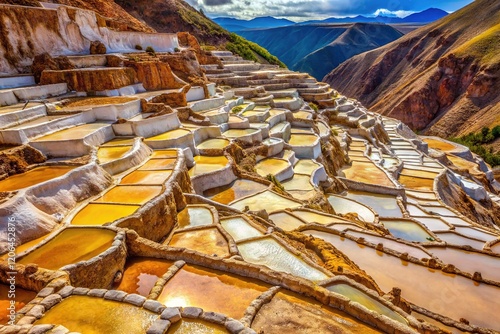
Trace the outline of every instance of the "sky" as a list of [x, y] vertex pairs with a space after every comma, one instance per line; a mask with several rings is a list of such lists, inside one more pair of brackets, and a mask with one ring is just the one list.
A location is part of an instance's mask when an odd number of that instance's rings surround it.
[[433, 7], [442, 9], [449, 12], [455, 11], [474, 1], [472, 0], [361, 0], [292, 0], [288, 1], [282, 0], [186, 0], [197, 9], [202, 9], [210, 18], [221, 17], [232, 17], [248, 20], [257, 17], [268, 16], [272, 16], [280, 18], [287, 18], [294, 21], [303, 21], [313, 19], [322, 19], [330, 17], [341, 17], [361, 15], [370, 16], [375, 16], [378, 14], [382, 14], [386, 16], [396, 16], [401, 17]]

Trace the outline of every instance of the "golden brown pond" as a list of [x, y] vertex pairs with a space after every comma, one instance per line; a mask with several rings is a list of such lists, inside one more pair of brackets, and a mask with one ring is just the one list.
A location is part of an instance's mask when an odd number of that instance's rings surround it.
[[191, 306], [199, 307], [207, 311], [219, 312], [236, 319], [243, 317], [245, 311], [252, 301], [265, 291], [271, 287], [268, 285], [256, 280], [198, 266], [185, 265], [172, 279], [168, 281], [157, 301], [159, 301], [167, 306], [175, 307], [182, 306], [182, 307]]
[[50, 180], [61, 176], [67, 173], [75, 168], [75, 166], [47, 166], [43, 167], [38, 167], [24, 173], [11, 176], [5, 179], [0, 181], [0, 191], [13, 191], [25, 188]]
[[204, 196], [209, 198], [217, 202], [224, 204], [228, 204], [233, 201], [240, 198], [256, 193], [260, 191], [269, 188], [266, 185], [252, 181], [244, 179], [238, 179], [229, 185], [210, 189], [204, 192]]
[[18, 260], [18, 263], [23, 264], [34, 263], [45, 269], [54, 270], [58, 269], [66, 265], [88, 260], [96, 256], [110, 248], [116, 235], [114, 231], [105, 229], [91, 228], [67, 228], [54, 238], [40, 247]]
[[44, 324], [54, 324], [61, 325], [72, 331], [88, 334], [144, 334], [158, 316], [158, 315], [144, 309], [133, 306], [127, 303], [123, 303], [86, 296], [71, 296], [56, 305], [45, 314], [35, 325]]
[[[0, 284], [0, 325], [7, 324], [10, 320], [8, 307], [10, 307], [10, 299], [8, 299], [8, 296], [10, 289], [8, 285]], [[37, 293], [35, 292], [23, 289], [16, 285], [15, 292], [15, 298], [13, 299], [15, 302], [15, 310], [18, 311], [22, 308], [28, 303], [36, 297]]]
[[141, 207], [138, 205], [128, 205], [110, 204], [94, 203], [90, 203], [80, 211], [74, 217], [71, 222], [72, 225], [89, 226], [100, 226], [128, 216], [134, 213], [134, 212]]
[[161, 193], [162, 187], [160, 186], [136, 186], [118, 185], [110, 190], [101, 197], [94, 202], [112, 203], [135, 204], [140, 205], [144, 204]]
[[185, 248], [209, 255], [215, 254], [220, 257], [224, 257], [229, 256], [228, 244], [226, 240], [216, 227], [184, 232], [179, 232], [174, 235], [168, 244], [170, 246], [174, 247]]
[[130, 293], [135, 293], [147, 297], [158, 279], [162, 277], [172, 265], [172, 261], [160, 259], [139, 257], [134, 257], [127, 261], [123, 274], [123, 278], [121, 282], [113, 287], [113, 289], [120, 290]]

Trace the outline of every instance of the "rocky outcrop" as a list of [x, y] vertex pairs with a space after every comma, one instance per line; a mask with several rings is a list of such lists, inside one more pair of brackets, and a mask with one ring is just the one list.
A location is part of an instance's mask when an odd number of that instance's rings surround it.
[[53, 58], [47, 53], [42, 54], [38, 55], [33, 59], [33, 63], [31, 67], [31, 72], [34, 74], [35, 82], [39, 83], [41, 78], [42, 72], [45, 70], [62, 70], [73, 69], [76, 67], [69, 61], [68, 57], [62, 56], [57, 57]]
[[136, 72], [131, 68], [102, 68], [100, 69], [92, 69], [88, 70], [80, 69], [57, 71], [49, 70], [43, 71], [40, 82], [42, 84], [67, 83], [69, 89], [81, 92], [92, 92], [117, 89], [137, 83]]
[[180, 88], [186, 85], [186, 83], [174, 74], [168, 63], [159, 61], [143, 61], [139, 62], [131, 61], [127, 61], [124, 65], [135, 70], [139, 82], [141, 82], [146, 90], [175, 89]]
[[97, 41], [93, 41], [92, 43], [91, 41], [89, 52], [91, 54], [106, 54], [106, 50], [107, 51], [106, 47], [103, 42]]
[[39, 151], [29, 146], [20, 146], [11, 149], [5, 150], [0, 153], [0, 179], [13, 175], [25, 172], [30, 165], [37, 164], [41, 163], [46, 161], [46, 157]]

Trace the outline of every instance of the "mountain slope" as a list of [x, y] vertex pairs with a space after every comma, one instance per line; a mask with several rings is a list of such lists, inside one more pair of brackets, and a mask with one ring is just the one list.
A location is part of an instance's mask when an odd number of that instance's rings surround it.
[[292, 70], [306, 71], [315, 77], [320, 79], [333, 68], [352, 56], [378, 47], [402, 37], [402, 33], [387, 25], [379, 24], [345, 24], [341, 25], [319, 24], [317, 25], [297, 25], [271, 29], [249, 30], [238, 32], [244, 37], [266, 48], [286, 64]]
[[[477, 0], [468, 6], [434, 23], [416, 30], [397, 41], [375, 50], [354, 57], [344, 63], [325, 77], [325, 81], [345, 94], [358, 99], [373, 110], [402, 120], [416, 130], [420, 130], [427, 134], [438, 135], [444, 137], [462, 135], [472, 131], [478, 131], [484, 126], [494, 126], [500, 124], [500, 15], [500, 0]], [[497, 151], [500, 143], [496, 144]]]

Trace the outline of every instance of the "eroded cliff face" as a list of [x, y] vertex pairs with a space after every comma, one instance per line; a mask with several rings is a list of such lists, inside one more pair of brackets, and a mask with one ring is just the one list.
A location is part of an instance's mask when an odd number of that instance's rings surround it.
[[484, 126], [499, 125], [500, 103], [500, 64], [494, 55], [498, 53], [498, 24], [500, 17], [500, 2], [491, 0], [479, 0], [449, 16], [430, 25], [423, 27], [384, 47], [353, 57], [326, 76], [324, 80], [343, 93], [358, 99], [374, 111], [400, 119], [414, 129], [427, 134], [444, 137], [457, 136], [480, 130]]

